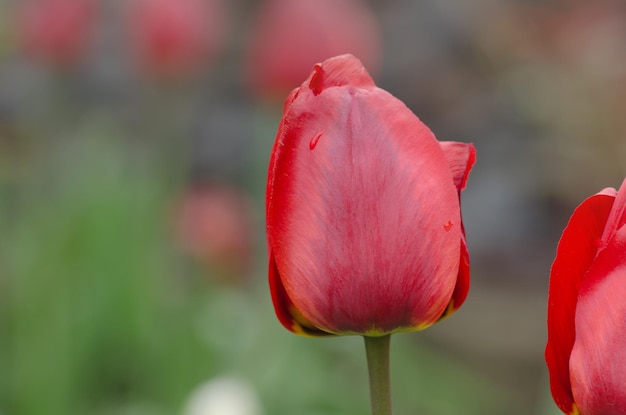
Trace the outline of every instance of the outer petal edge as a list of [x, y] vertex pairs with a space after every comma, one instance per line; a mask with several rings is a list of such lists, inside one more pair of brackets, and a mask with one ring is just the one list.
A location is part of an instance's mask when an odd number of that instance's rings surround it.
[[314, 326], [307, 320], [301, 314], [294, 305], [288, 295], [282, 283], [276, 264], [274, 257], [270, 249], [269, 262], [269, 282], [271, 295], [276, 314], [281, 324], [290, 331], [296, 334], [308, 337], [315, 337], [328, 336], [333, 334], [324, 331]]
[[615, 191], [611, 188], [612, 192], [606, 190], [587, 199], [576, 208], [559, 241], [556, 256], [551, 269], [548, 300], [548, 339], [545, 352], [545, 357], [549, 372], [551, 391], [555, 402], [562, 411], [568, 414], [577, 414], [572, 392], [569, 369], [569, 361], [575, 338], [575, 325], [574, 320], [580, 284], [596, 255], [600, 239], [615, 199]]
[[440, 144], [450, 168], [454, 182], [459, 192], [464, 189], [471, 170], [476, 161], [476, 150], [473, 144], [449, 141], [442, 141]]
[[[464, 189], [471, 170], [476, 161], [476, 150], [473, 144], [469, 143], [451, 142], [439, 142], [449, 166], [454, 183], [460, 195], [461, 190]], [[450, 302], [440, 318], [440, 320], [449, 316], [461, 307], [468, 295], [470, 284], [470, 271], [469, 254], [466, 239], [464, 226], [461, 224], [462, 228], [460, 250], [460, 254], [459, 271], [456, 284]]]

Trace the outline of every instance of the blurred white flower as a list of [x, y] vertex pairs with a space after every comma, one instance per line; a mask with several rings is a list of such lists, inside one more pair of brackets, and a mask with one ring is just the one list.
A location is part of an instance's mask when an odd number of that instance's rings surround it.
[[184, 415], [262, 415], [261, 405], [255, 391], [250, 383], [243, 379], [229, 376], [218, 377], [198, 386], [192, 393], [185, 408]]

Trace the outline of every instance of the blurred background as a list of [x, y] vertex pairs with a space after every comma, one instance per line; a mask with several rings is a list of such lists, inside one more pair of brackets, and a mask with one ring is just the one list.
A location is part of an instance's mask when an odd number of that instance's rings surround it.
[[363, 345], [360, 338], [305, 339], [283, 330], [274, 315], [267, 286], [264, 232], [264, 197], [267, 163], [286, 94], [304, 80], [314, 63], [350, 51], [362, 60], [379, 86], [403, 100], [441, 139], [476, 143], [479, 158], [463, 195], [463, 211], [472, 263], [472, 288], [464, 307], [452, 317], [423, 332], [393, 336], [391, 377], [397, 414], [446, 415], [559, 414], [550, 397], [544, 360], [546, 299], [549, 270], [560, 233], [577, 203], [607, 186], [618, 187], [626, 173], [626, 3], [620, 0], [475, 0], [470, 2], [393, 0], [0, 0], [0, 415], [166, 415], [368, 415], [369, 403]]

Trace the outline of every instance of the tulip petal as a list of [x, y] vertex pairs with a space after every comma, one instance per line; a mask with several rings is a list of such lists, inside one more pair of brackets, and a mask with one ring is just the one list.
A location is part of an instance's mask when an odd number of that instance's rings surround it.
[[[581, 285], [575, 320], [576, 336], [570, 360], [570, 367], [573, 396], [582, 414], [605, 414], [609, 415], [626, 414], [626, 301], [626, 227], [621, 227], [608, 244], [607, 248], [600, 252]], [[617, 210], [623, 210], [621, 205]]]
[[285, 290], [280, 278], [273, 255], [270, 252], [269, 267], [269, 281], [272, 298], [276, 314], [280, 322], [284, 327], [293, 332], [300, 335], [313, 337], [326, 336], [332, 334], [320, 330], [316, 328], [299, 313], [293, 304]]
[[[600, 249], [602, 249], [606, 246], [608, 242], [619, 229], [626, 224], [626, 178], [620, 187], [612, 210], [607, 220], [600, 245]], [[614, 191], [611, 187], [604, 190], [609, 192]]]
[[326, 89], [331, 87], [348, 85], [356, 87], [375, 87], [375, 83], [360, 62], [349, 55], [342, 55], [326, 61], [322, 64], [316, 64], [308, 80], [308, 86], [316, 96]]
[[442, 141], [440, 145], [449, 164], [452, 174], [454, 182], [459, 192], [464, 189], [471, 170], [476, 161], [476, 150], [473, 144], [456, 142]]
[[459, 266], [459, 270], [456, 283], [450, 302], [442, 314], [439, 320], [445, 319], [458, 310], [465, 301], [469, 292], [470, 282], [470, 271], [469, 254], [464, 233], [464, 230], [461, 239], [461, 254]]
[[574, 212], [559, 241], [556, 257], [551, 269], [548, 303], [548, 339], [545, 354], [550, 376], [551, 391], [556, 404], [564, 412], [570, 414], [576, 413], [571, 387], [569, 368], [570, 355], [575, 339], [575, 328], [574, 317], [577, 304], [579, 286], [585, 274], [595, 258], [599, 242], [614, 201], [616, 192], [612, 189], [608, 189], [585, 200]]
[[[441, 147], [449, 164], [453, 179], [460, 195], [461, 190], [464, 188], [470, 172], [476, 160], [476, 151], [474, 146], [470, 144], [455, 142], [440, 142]], [[469, 290], [470, 282], [470, 275], [469, 256], [463, 224], [461, 224], [462, 228], [459, 270], [456, 285], [450, 302], [440, 319], [447, 317], [459, 309], [466, 299]]]

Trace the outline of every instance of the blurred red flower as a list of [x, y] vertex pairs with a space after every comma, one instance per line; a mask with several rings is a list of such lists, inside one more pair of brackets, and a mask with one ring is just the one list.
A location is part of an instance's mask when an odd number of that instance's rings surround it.
[[26, 54], [47, 64], [63, 67], [71, 66], [84, 56], [91, 39], [96, 17], [96, 5], [93, 0], [27, 0], [16, 3], [16, 35], [19, 46]]
[[601, 415], [626, 413], [626, 353], [624, 348], [626, 335], [626, 180], [618, 192], [609, 188], [585, 200], [574, 212], [560, 239], [550, 278], [548, 305], [548, 339], [545, 356], [550, 374], [551, 391], [556, 403], [562, 411], [568, 414]]
[[128, 23], [132, 50], [139, 65], [144, 73], [161, 76], [183, 76], [197, 73], [206, 68], [217, 53], [222, 43], [227, 19], [225, 5], [222, 0], [133, 0]]
[[213, 270], [219, 271], [231, 282], [244, 277], [252, 262], [254, 238], [254, 222], [252, 212], [252, 203], [245, 194], [233, 188], [203, 185], [190, 188], [183, 196], [176, 214], [176, 228], [182, 249], [190, 255]]
[[359, 60], [350, 55], [342, 55], [316, 65], [308, 79], [288, 96], [270, 160], [266, 199], [266, 222], [269, 251], [269, 282], [277, 317], [287, 329], [302, 335], [359, 334], [376, 336], [394, 332], [424, 329], [460, 307], [469, 289], [469, 259], [460, 211], [460, 194], [476, 157], [472, 144], [437, 141], [430, 130], [399, 100], [376, 86]]
[[314, 64], [337, 55], [348, 53], [358, 56], [371, 71], [378, 66], [381, 44], [379, 28], [375, 16], [363, 0], [267, 0], [261, 4], [250, 37], [246, 68], [247, 80], [253, 91], [261, 97], [282, 99], [289, 91], [301, 83], [306, 77]]

